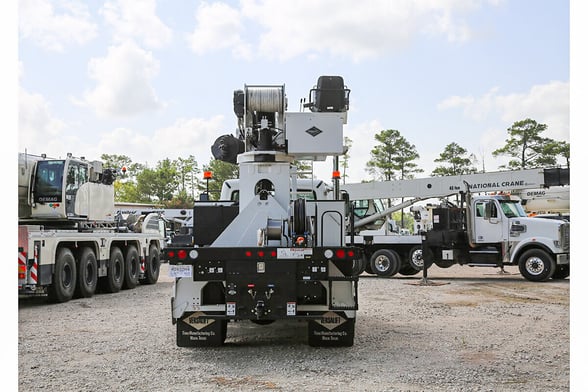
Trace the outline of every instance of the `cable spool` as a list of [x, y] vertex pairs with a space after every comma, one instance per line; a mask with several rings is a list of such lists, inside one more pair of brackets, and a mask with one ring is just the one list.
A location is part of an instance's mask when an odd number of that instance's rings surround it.
[[246, 87], [246, 106], [248, 111], [269, 112], [277, 112], [282, 113], [284, 108], [284, 100], [283, 87]]

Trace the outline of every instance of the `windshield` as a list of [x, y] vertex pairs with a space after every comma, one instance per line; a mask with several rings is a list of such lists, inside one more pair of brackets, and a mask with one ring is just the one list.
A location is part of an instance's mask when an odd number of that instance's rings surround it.
[[41, 203], [46, 202], [58, 202], [62, 201], [62, 193], [63, 173], [65, 161], [61, 160], [54, 160], [52, 161], [39, 161], [37, 164], [37, 170], [35, 180], [35, 196], [34, 200]]
[[526, 213], [518, 201], [506, 200], [500, 200], [499, 202], [502, 209], [506, 217], [510, 218], [517, 217], [527, 217]]
[[373, 215], [374, 213], [378, 213], [384, 211], [384, 206], [382, 200], [378, 199], [374, 199], [372, 200], [354, 200], [353, 202], [354, 214], [359, 218], [361, 218]]

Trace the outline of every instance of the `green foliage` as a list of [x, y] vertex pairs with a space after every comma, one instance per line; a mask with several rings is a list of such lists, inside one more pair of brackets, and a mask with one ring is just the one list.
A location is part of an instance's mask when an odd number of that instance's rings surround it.
[[433, 176], [445, 176], [477, 173], [477, 169], [473, 166], [476, 159], [473, 154], [468, 154], [467, 150], [460, 146], [456, 142], [452, 142], [445, 147], [444, 151], [440, 153], [439, 158], [435, 159], [434, 162], [446, 163], [449, 166], [439, 166], [434, 169], [431, 174]]
[[122, 170], [123, 167], [126, 168], [126, 172], [121, 179], [128, 178], [135, 178], [137, 174], [144, 170], [146, 166], [142, 164], [132, 162], [131, 158], [125, 155], [107, 154], [102, 154], [101, 159], [103, 163], [103, 168], [110, 168], [115, 169], [118, 171]]
[[371, 151], [371, 158], [366, 164], [369, 174], [376, 175], [382, 180], [402, 179], [407, 179], [414, 178], [415, 173], [423, 172], [423, 170], [418, 168], [414, 161], [420, 157], [416, 150], [415, 146], [411, 144], [402, 136], [398, 130], [384, 130], [375, 135], [375, 139], [381, 144], [375, 146]]
[[[540, 136], [547, 129], [547, 125], [538, 123], [534, 120], [528, 118], [524, 120], [515, 122], [507, 131], [509, 136], [504, 146], [492, 152], [492, 155], [496, 157], [501, 155], [508, 156], [512, 158], [507, 165], [501, 165], [500, 168], [515, 169], [521, 169], [555, 165], [557, 162], [557, 156], [563, 153], [556, 145], [558, 143], [552, 139]], [[568, 147], [568, 157], [569, 155], [569, 145]]]
[[[238, 178], [239, 168], [237, 165], [231, 163], [225, 162], [211, 158], [210, 162], [203, 170], [212, 172], [212, 178], [208, 182], [209, 198], [212, 200], [219, 200], [220, 192], [223, 182], [228, 179]], [[206, 190], [206, 180], [198, 184], [198, 189], [204, 193]]]
[[350, 159], [349, 151], [351, 148], [353, 143], [352, 139], [351, 139], [346, 136], [344, 138], [344, 150], [346, 152], [342, 155], [342, 159], [341, 166], [343, 168], [343, 172], [341, 176], [344, 185], [346, 182], [346, 178], [348, 177], [347, 172], [347, 170], [349, 166], [349, 157]]
[[191, 209], [194, 205], [194, 198], [190, 195], [184, 190], [180, 190], [171, 200], [164, 201], [163, 204], [164, 208], [171, 209]]
[[297, 178], [311, 178], [312, 164], [307, 161], [294, 160], [292, 164], [297, 167]]
[[156, 201], [162, 203], [173, 198], [175, 190], [177, 191], [179, 184], [179, 175], [176, 166], [171, 160], [167, 159], [159, 161], [155, 169], [147, 168], [137, 175], [137, 188], [138, 192], [146, 197], [151, 201]]
[[392, 212], [391, 219], [395, 221], [400, 228], [406, 228], [412, 233], [414, 225], [414, 218], [412, 214], [410, 213], [405, 213], [403, 209], [402, 211], [397, 211], [393, 213]]
[[186, 198], [189, 194], [193, 200], [195, 196], [199, 179], [198, 180], [198, 176], [201, 171], [198, 167], [198, 163], [193, 155], [191, 155], [186, 159], [179, 157], [173, 163], [176, 168], [179, 176], [180, 193], [182, 192], [186, 194]]

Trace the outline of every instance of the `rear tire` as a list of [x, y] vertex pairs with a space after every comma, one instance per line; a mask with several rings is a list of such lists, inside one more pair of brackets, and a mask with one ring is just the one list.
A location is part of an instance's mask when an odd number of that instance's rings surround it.
[[400, 259], [398, 255], [395, 251], [387, 249], [380, 249], [372, 254], [370, 261], [371, 268], [374, 273], [380, 276], [392, 276], [399, 272], [400, 266]]
[[122, 251], [117, 247], [113, 247], [111, 250], [109, 263], [108, 265], [107, 276], [100, 278], [99, 283], [101, 290], [102, 290], [108, 293], [114, 293], [119, 292], [122, 286], [124, 279], [125, 260]]
[[568, 277], [569, 277], [570, 271], [570, 267], [568, 263], [567, 265], [563, 265], [557, 266], [555, 271], [552, 277], [552, 279], [557, 280], [564, 279]]
[[[415, 246], [408, 252], [408, 262], [410, 266], [414, 269], [418, 271], [422, 271], [424, 267], [424, 258], [423, 251], [421, 246]], [[431, 261], [427, 263], [427, 268], [431, 267], [433, 263], [432, 259]]]
[[541, 249], [531, 249], [524, 252], [519, 259], [519, 270], [522, 276], [529, 281], [538, 282], [546, 281], [552, 277], [556, 269], [556, 265], [554, 260], [548, 253]]
[[73, 296], [76, 288], [77, 272], [75, 259], [72, 252], [67, 248], [61, 248], [58, 252], [55, 264], [55, 268], [53, 276], [53, 280], [51, 286], [49, 286], [48, 291], [49, 301], [54, 302], [61, 303], [69, 301]]
[[122, 289], [132, 289], [136, 287], [138, 283], [140, 270], [140, 264], [139, 255], [137, 250], [135, 246], [130, 245], [127, 250], [125, 259], [124, 278]]
[[89, 298], [93, 296], [96, 290], [98, 279], [98, 268], [96, 256], [93, 250], [89, 247], [84, 247], [80, 253], [77, 278], [77, 286], [75, 292], [75, 296], [79, 298]]
[[421, 271], [416, 269], [415, 269], [410, 265], [404, 265], [399, 271], [400, 274], [406, 276], [411, 276], [419, 273]]
[[151, 245], [149, 249], [148, 259], [146, 260], [145, 271], [145, 277], [139, 281], [143, 284], [153, 284], [157, 282], [159, 276], [160, 270], [160, 255], [158, 250], [155, 245]]
[[360, 260], [356, 259], [353, 260], [353, 276], [357, 276], [361, 275], [364, 271], [366, 271], [367, 260], [364, 255]]

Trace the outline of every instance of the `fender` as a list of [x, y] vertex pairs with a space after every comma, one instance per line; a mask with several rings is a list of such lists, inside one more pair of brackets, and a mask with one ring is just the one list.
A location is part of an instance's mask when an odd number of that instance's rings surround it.
[[553, 239], [546, 237], [530, 237], [524, 239], [520, 241], [509, 241], [509, 248], [511, 249], [509, 262], [514, 265], [518, 265], [518, 260], [521, 254], [525, 251], [529, 249], [537, 248], [542, 249], [547, 252], [552, 256], [558, 253], [563, 253], [561, 252], [557, 252], [557, 248], [553, 245]]

